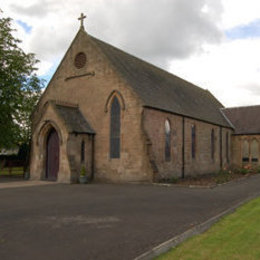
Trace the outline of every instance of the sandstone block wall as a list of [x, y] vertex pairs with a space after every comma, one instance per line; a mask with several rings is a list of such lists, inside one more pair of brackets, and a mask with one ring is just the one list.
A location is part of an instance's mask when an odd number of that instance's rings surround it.
[[61, 119], [59, 118], [51, 105], [48, 105], [42, 116], [41, 121], [35, 126], [32, 138], [32, 146], [30, 162], [30, 175], [32, 180], [44, 180], [46, 176], [46, 149], [47, 139], [49, 131], [53, 128], [57, 131], [59, 138], [60, 145], [59, 162], [60, 162], [59, 166], [58, 177], [57, 182], [70, 183], [71, 173], [67, 153], [67, 142], [68, 134], [65, 126]]
[[[232, 155], [233, 153], [232, 162], [233, 167], [243, 167], [243, 166], [248, 164], [253, 166], [256, 167], [260, 165], [260, 153], [259, 155], [260, 147], [260, 135], [236, 135], [232, 136]], [[247, 140], [249, 144], [249, 162], [244, 162], [242, 161], [243, 155], [243, 143], [246, 139]], [[252, 162], [252, 144], [253, 140], [256, 140], [258, 143], [258, 162]]]
[[[144, 112], [144, 130], [147, 134], [150, 140], [152, 153], [150, 154], [155, 162], [158, 171], [155, 175], [155, 179], [178, 177], [182, 177], [183, 157], [183, 141], [184, 143], [184, 172], [185, 176], [216, 172], [220, 170], [221, 166], [220, 138], [222, 133], [222, 167], [229, 167], [231, 159], [231, 138], [232, 130], [196, 120], [188, 118], [184, 118], [184, 142], [183, 139], [183, 117], [158, 110], [146, 108]], [[171, 161], [165, 161], [165, 120], [169, 120], [171, 127]], [[191, 147], [191, 128], [192, 124], [196, 126], [195, 158], [192, 158]], [[214, 157], [212, 160], [211, 151], [211, 132], [214, 128], [214, 144]], [[226, 147], [226, 133], [228, 133], [229, 140], [227, 149], [229, 158], [227, 158]]]
[[[83, 166], [86, 170], [86, 174], [89, 180], [92, 178], [93, 170], [93, 161], [92, 144], [94, 136], [93, 135], [83, 134], [70, 134], [67, 143], [67, 154], [69, 162], [71, 174], [71, 181], [72, 183], [76, 183], [80, 174], [81, 169]], [[82, 148], [82, 142], [84, 142], [83, 148], [83, 149]], [[83, 154], [82, 153], [81, 149], [83, 150]]]
[[[96, 132], [94, 146], [95, 156], [94, 160], [95, 170], [95, 179], [102, 181], [117, 182], [146, 181], [151, 180], [151, 169], [146, 156], [145, 138], [141, 126], [142, 114], [142, 102], [127, 84], [123, 78], [118, 74], [93, 42], [89, 38], [85, 33], [80, 32], [66, 54], [58, 69], [41, 99], [37, 109], [34, 114], [34, 123], [39, 119], [43, 121], [43, 108], [48, 100], [54, 100], [67, 103], [77, 104], [81, 112]], [[111, 159], [109, 155], [110, 119], [110, 108], [113, 95], [117, 95], [121, 106], [121, 154], [120, 159]], [[74, 63], [74, 57], [80, 52], [84, 52], [87, 57], [87, 62], [86, 66], [80, 69], [75, 68]], [[80, 151], [80, 144], [75, 141], [74, 149]], [[68, 167], [65, 171], [70, 171]]]

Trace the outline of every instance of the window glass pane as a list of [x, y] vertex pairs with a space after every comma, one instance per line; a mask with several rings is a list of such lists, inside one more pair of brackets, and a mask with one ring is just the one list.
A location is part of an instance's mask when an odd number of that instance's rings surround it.
[[242, 161], [244, 162], [248, 162], [249, 160], [249, 144], [247, 140], [244, 140], [242, 146]]
[[171, 159], [171, 131], [170, 124], [168, 120], [166, 120], [165, 123], [165, 159], [166, 161], [170, 161]]
[[86, 142], [82, 141], [81, 146], [81, 162], [84, 162], [85, 160], [85, 143]]
[[114, 97], [113, 101], [112, 101], [110, 117], [110, 158], [120, 158], [120, 110], [120, 104], [117, 98], [118, 97]]
[[227, 131], [226, 136], [226, 159], [229, 164], [229, 135]]
[[195, 125], [192, 125], [191, 128], [191, 148], [192, 158], [195, 158], [195, 152], [196, 146], [195, 148], [196, 142], [196, 130]]
[[215, 138], [214, 129], [212, 129], [211, 134], [211, 156], [212, 160], [214, 160], [215, 148]]
[[252, 162], [256, 162], [258, 161], [259, 151], [259, 145], [257, 140], [253, 140], [251, 144], [251, 150]]

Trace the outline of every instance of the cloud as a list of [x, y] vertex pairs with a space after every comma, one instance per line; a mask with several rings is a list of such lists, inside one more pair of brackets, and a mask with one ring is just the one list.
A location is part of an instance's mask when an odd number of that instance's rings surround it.
[[251, 83], [253, 84], [248, 83], [247, 85], [242, 86], [242, 88], [249, 90], [251, 94], [258, 97], [260, 102], [260, 84], [258, 83]]
[[14, 3], [13, 2], [10, 6], [11, 10], [22, 15], [32, 16], [37, 17], [41, 17], [41, 18], [46, 16], [48, 12], [49, 11], [51, 10], [50, 5], [51, 2], [49, 2], [45, 0], [41, 0], [41, 1], [30, 4], [28, 6], [24, 6], [20, 4]]
[[260, 104], [260, 87], [259, 83], [260, 69], [260, 52], [259, 54], [260, 39], [243, 39], [245, 40], [225, 41], [219, 46], [214, 46], [210, 45], [204, 46], [205, 52], [191, 57], [187, 63], [185, 60], [174, 60], [171, 64], [171, 71], [179, 76], [188, 80], [202, 87], [210, 90], [225, 106], [247, 105]]
[[222, 25], [224, 29], [227, 29], [235, 27], [241, 25], [245, 25], [259, 18], [260, 2], [259, 0], [248, 0], [244, 1], [232, 0], [222, 0], [223, 8], [224, 9], [222, 17]]
[[[37, 29], [33, 28], [32, 34], [30, 38], [28, 39], [28, 43], [30, 46], [30, 48], [33, 53], [37, 53], [37, 55], [39, 59], [44, 60], [53, 61], [58, 58], [60, 59], [64, 54], [74, 36], [74, 34], [72, 38], [70, 34], [63, 34], [65, 33], [60, 34], [56, 32], [56, 28], [51, 27], [47, 25], [47, 26], [43, 24], [42, 26], [38, 26]], [[69, 26], [66, 27], [69, 29]]]
[[[43, 0], [29, 3], [25, 6], [19, 3], [11, 3], [10, 9], [20, 15], [26, 16], [33, 20], [34, 30], [29, 41], [33, 51], [40, 54], [41, 59], [43, 55], [47, 57], [56, 56], [59, 51], [64, 52], [68, 45], [69, 39], [73, 38], [76, 32], [74, 25], [78, 25], [75, 18], [84, 10], [87, 10], [88, 17], [87, 21], [89, 33], [97, 36], [133, 54], [157, 64], [165, 67], [170, 60], [174, 58], [186, 58], [193, 54], [202, 50], [200, 46], [204, 43], [210, 43], [215, 44], [221, 41], [222, 34], [217, 25], [222, 10], [221, 5], [212, 0], [199, 0], [195, 1], [185, 0], [163, 0], [159, 2], [156, 0], [149, 0], [143, 1], [137, 0], [125, 1], [109, 0], [87, 1], [83, 2], [78, 0], [73, 1], [65, 0], [61, 2], [52, 0]], [[51, 38], [51, 45], [48, 43]]]
[[[2, 3], [1, 8], [4, 14], [21, 21], [32, 27], [30, 33], [25, 33], [23, 27], [17, 25], [18, 29], [16, 35], [23, 40], [22, 47], [26, 52], [34, 52], [41, 61], [39, 75], [49, 77], [69, 46], [79, 27], [78, 17], [82, 12], [88, 14], [84, 24], [87, 32], [130, 53], [171, 71], [176, 74], [209, 90], [227, 106], [260, 104], [259, 88], [260, 58], [259, 54], [260, 38], [250, 37], [256, 33], [253, 21], [259, 21], [260, 0], [239, 1], [235, 0], [225, 0], [221, 1], [211, 0], [142, 0], [65, 0], [61, 1], [55, 0], [24, 0], [20, 2], [16, 0], [9, 0]], [[231, 32], [230, 38], [226, 38], [225, 32]]]
[[43, 76], [47, 74], [49, 72], [53, 65], [51, 62], [49, 62], [43, 61], [45, 62], [41, 62], [40, 64], [38, 63], [37, 65], [38, 69], [37, 73], [39, 76]]
[[133, 0], [131, 1], [113, 1], [106, 5], [106, 11], [107, 15], [103, 18], [108, 22], [105, 26], [109, 26], [110, 30], [104, 30], [106, 39], [111, 42], [135, 55], [164, 66], [173, 58], [186, 58], [194, 53], [202, 51], [201, 44], [206, 43], [210, 43], [215, 44], [221, 42], [222, 34], [217, 25], [217, 19], [220, 19], [220, 15], [222, 10], [221, 5], [213, 1], [205, 0], [192, 1], [188, 0], [164, 0], [159, 2], [156, 0], [145, 1]]

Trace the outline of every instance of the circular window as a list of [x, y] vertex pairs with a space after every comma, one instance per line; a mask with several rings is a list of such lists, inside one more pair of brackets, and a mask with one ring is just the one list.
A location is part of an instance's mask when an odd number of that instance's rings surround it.
[[81, 52], [79, 53], [75, 56], [74, 63], [75, 67], [79, 69], [84, 67], [86, 64], [87, 58], [85, 53]]

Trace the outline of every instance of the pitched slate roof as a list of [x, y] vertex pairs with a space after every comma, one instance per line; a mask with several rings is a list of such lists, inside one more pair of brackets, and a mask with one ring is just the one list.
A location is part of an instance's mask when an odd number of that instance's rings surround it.
[[222, 110], [223, 112], [233, 125], [234, 125], [235, 129], [235, 134], [260, 134], [260, 105], [256, 106], [248, 106], [242, 107], [226, 108]]
[[146, 62], [122, 51], [110, 45], [91, 36], [89, 36], [96, 44], [106, 56], [115, 68], [133, 89], [142, 100], [145, 106], [163, 110], [177, 114], [197, 119], [218, 125], [229, 127], [231, 127], [220, 111], [223, 106], [210, 92], [194, 85], [180, 78]]
[[82, 133], [95, 134], [95, 132], [93, 129], [81, 113], [78, 107], [74, 107], [61, 105], [60, 104], [56, 104], [55, 103], [54, 108], [57, 112], [64, 122], [67, 128], [70, 133]]

